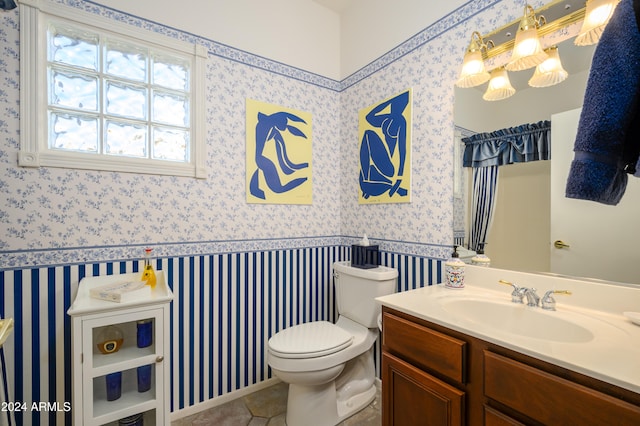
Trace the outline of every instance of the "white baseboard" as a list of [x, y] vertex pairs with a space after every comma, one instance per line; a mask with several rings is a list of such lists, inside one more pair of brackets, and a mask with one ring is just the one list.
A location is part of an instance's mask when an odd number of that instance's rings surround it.
[[170, 420], [175, 421], [180, 419], [224, 404], [252, 393], [280, 383], [280, 379], [274, 377], [261, 382], [208, 400], [180, 410], [172, 412], [170, 415]]
[[[282, 382], [276, 377], [261, 382], [211, 399], [183, 409], [170, 413], [170, 421], [175, 421], [224, 404], [252, 393], [266, 388]], [[376, 378], [375, 383], [377, 390], [381, 391], [382, 382], [380, 378]]]

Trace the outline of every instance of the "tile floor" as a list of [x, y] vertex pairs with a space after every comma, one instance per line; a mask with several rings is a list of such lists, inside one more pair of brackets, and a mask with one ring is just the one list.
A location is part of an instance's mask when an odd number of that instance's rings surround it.
[[[172, 426], [206, 425], [227, 426], [285, 426], [286, 408], [288, 384], [279, 383], [214, 408], [172, 422]], [[379, 389], [376, 398], [369, 406], [343, 422], [338, 426], [381, 426], [380, 399]]]

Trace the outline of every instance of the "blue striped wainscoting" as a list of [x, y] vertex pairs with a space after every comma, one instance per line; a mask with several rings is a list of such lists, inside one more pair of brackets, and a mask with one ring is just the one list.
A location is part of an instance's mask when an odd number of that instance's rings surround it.
[[[156, 268], [165, 272], [175, 297], [171, 306], [170, 343], [171, 349], [170, 360], [171, 412], [177, 411], [271, 378], [266, 359], [266, 345], [270, 336], [282, 329], [296, 324], [318, 320], [335, 321], [333, 284], [331, 274], [333, 262], [349, 259], [351, 249], [345, 245], [333, 246], [157, 258]], [[64, 401], [71, 401], [71, 318], [66, 314], [81, 279], [88, 276], [137, 272], [142, 265], [137, 260], [6, 270], [0, 272], [0, 317], [13, 317], [15, 321], [14, 333], [4, 345], [7, 364], [10, 396], [13, 401], [58, 403], [62, 409]], [[399, 269], [399, 292], [441, 282], [442, 261], [435, 259], [383, 252], [382, 264]], [[71, 425], [71, 414], [63, 412], [28, 411], [14, 413], [17, 425]], [[375, 361], [379, 361], [379, 344]]]

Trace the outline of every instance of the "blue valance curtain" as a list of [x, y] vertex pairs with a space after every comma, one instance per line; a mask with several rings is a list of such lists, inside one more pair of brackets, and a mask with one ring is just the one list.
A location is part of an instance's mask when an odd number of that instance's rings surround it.
[[525, 124], [486, 133], [480, 133], [460, 139], [465, 145], [463, 157], [463, 167], [473, 167], [473, 187], [471, 217], [471, 228], [469, 238], [469, 248], [476, 251], [485, 244], [493, 216], [497, 190], [499, 166], [515, 163], [550, 159], [550, 147], [551, 121], [541, 121], [537, 123]]
[[541, 121], [540, 122], [527, 124], [486, 133], [479, 133], [462, 139], [465, 145], [463, 157], [463, 167], [480, 167], [497, 166], [515, 163], [550, 159], [550, 147], [551, 121]]

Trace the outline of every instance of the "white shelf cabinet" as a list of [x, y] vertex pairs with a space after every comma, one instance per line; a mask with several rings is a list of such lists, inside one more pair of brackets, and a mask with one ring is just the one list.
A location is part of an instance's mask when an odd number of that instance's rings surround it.
[[[169, 422], [169, 310], [173, 295], [168, 286], [163, 271], [156, 271], [157, 283], [150, 296], [121, 303], [94, 299], [89, 296], [89, 290], [94, 287], [140, 280], [141, 272], [137, 273], [83, 278], [79, 284], [76, 297], [68, 312], [72, 319], [73, 394], [72, 409], [75, 426], [105, 425], [117, 425], [119, 419], [143, 413], [144, 425], [163, 426]], [[98, 348], [98, 337], [103, 329], [115, 325], [123, 334], [123, 343], [117, 352], [103, 354]], [[122, 371], [121, 396], [115, 400], [108, 402], [106, 392], [106, 374]], [[137, 321], [152, 320], [152, 344], [144, 348], [137, 348]], [[137, 377], [137, 367], [152, 365], [151, 388], [144, 392], [138, 392]]]

